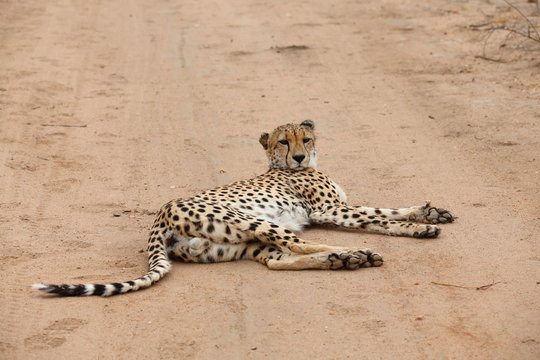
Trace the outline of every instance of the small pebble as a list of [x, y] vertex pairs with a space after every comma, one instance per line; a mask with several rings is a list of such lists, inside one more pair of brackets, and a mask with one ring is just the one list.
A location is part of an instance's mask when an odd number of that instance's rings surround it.
[[253, 350], [257, 350], [257, 346], [253, 346], [249, 349]]

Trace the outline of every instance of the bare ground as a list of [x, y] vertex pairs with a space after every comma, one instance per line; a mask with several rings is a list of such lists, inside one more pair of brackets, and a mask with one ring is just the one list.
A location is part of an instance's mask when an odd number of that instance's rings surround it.
[[[540, 56], [533, 41], [501, 47], [503, 39], [493, 38], [486, 49], [503, 62], [481, 60], [487, 32], [471, 25], [511, 23], [523, 20], [501, 1], [291, 1], [70, 1], [4, 0], [0, 2], [0, 306], [0, 358], [5, 359], [241, 359], [350, 359], [538, 359], [540, 355], [539, 148], [540, 94]], [[320, 167], [347, 190], [351, 204], [395, 207], [421, 204], [428, 198], [460, 217], [435, 240], [396, 238], [319, 228], [304, 232], [304, 238], [339, 245], [370, 247], [386, 256], [384, 267], [351, 272], [272, 272], [254, 262], [201, 265], [176, 264], [168, 277], [149, 290], [111, 298], [48, 298], [28, 289], [33, 282], [88, 282], [128, 280], [146, 271], [145, 241], [154, 213], [165, 201], [266, 171], [264, 157], [257, 135], [284, 122], [315, 119], [319, 136]], [[520, 9], [538, 24], [533, 4], [519, 2]], [[431, 282], [458, 285], [471, 288], [442, 286]], [[474, 287], [496, 283], [483, 291]]]

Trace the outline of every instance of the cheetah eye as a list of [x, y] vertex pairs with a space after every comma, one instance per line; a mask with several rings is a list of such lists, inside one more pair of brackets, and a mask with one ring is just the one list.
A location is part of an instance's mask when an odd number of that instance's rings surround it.
[[280, 143], [284, 145], [288, 145], [290, 143], [286, 140], [279, 140], [279, 144]]
[[305, 143], [305, 144], [309, 142], [310, 140], [311, 142], [311, 138], [305, 138], [303, 139], [303, 143]]

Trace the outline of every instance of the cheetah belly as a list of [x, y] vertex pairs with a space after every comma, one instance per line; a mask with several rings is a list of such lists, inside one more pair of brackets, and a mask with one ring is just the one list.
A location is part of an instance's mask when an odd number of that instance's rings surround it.
[[276, 204], [267, 204], [264, 209], [255, 207], [252, 209], [238, 209], [241, 211], [276, 224], [295, 232], [299, 232], [303, 230], [304, 226], [309, 225], [309, 217], [305, 208], [300, 205], [293, 205], [287, 208], [280, 207]]

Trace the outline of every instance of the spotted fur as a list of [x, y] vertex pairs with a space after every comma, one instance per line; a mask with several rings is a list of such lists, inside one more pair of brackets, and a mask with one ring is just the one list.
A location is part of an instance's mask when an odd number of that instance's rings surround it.
[[381, 266], [383, 261], [382, 257], [368, 249], [346, 248], [314, 243], [300, 238], [295, 234], [308, 225], [329, 223], [352, 229], [359, 229], [381, 234], [427, 238], [436, 237], [441, 231], [435, 224], [454, 221], [452, 215], [445, 210], [426, 205], [397, 209], [372, 208], [347, 205], [345, 192], [326, 175], [316, 170], [316, 159], [314, 124], [311, 120], [307, 120], [299, 124], [289, 124], [278, 127], [272, 133], [263, 133], [259, 139], [269, 159], [270, 169], [260, 176], [203, 192], [190, 198], [170, 201], [161, 208], [151, 229], [147, 248], [149, 269], [145, 275], [130, 281], [107, 284], [51, 285], [35, 284], [35, 288], [44, 292], [67, 296], [93, 295], [106, 296], [120, 294], [148, 287], [161, 279], [171, 268], [171, 258], [185, 262], [208, 263], [247, 259], [257, 261], [275, 270], [326, 269], [357, 269], [362, 267]]

